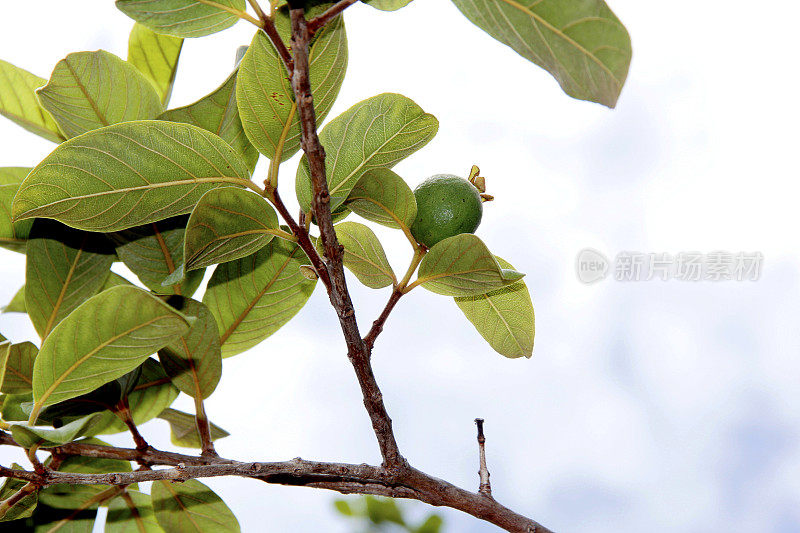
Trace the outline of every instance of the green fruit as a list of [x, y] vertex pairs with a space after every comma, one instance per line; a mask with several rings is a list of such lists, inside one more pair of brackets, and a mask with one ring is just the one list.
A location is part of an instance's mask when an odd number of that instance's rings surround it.
[[464, 178], [449, 174], [439, 174], [431, 177], [422, 182], [414, 191], [417, 204], [417, 213], [416, 218], [410, 229], [413, 236], [421, 243], [430, 248], [443, 239], [463, 233], [474, 233], [481, 221], [483, 209], [480, 194], [476, 187]]

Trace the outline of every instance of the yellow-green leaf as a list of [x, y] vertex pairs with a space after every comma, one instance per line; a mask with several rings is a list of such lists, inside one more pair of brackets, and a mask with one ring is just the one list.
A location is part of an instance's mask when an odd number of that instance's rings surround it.
[[0, 167], [0, 246], [13, 251], [24, 253], [27, 240], [32, 224], [29, 220], [16, 222], [12, 221], [12, 208], [13, 200], [22, 182], [31, 169], [23, 167]]
[[[534, 311], [530, 295], [524, 281], [520, 280], [505, 287], [480, 295], [453, 298], [457, 305], [491, 347], [500, 354], [510, 358], [531, 357], [534, 343], [535, 327]], [[502, 268], [513, 269], [512, 265], [499, 257], [495, 257]]]
[[190, 270], [219, 263], [235, 260], [250, 255], [269, 243], [276, 234], [285, 234], [279, 227], [279, 223], [274, 210], [267, 201], [258, 195], [239, 188], [226, 187], [210, 191], [202, 197], [193, 211], [188, 222], [185, 243], [186, 270]]
[[35, 221], [27, 247], [25, 296], [27, 312], [38, 334], [43, 340], [56, 325], [81, 304], [100, 290], [104, 283], [115, 257], [112, 246], [104, 236], [72, 229], [51, 220], [41, 219]]
[[545, 69], [553, 75], [567, 94], [576, 98], [600, 103], [609, 107], [615, 106], [627, 76], [632, 54], [630, 38], [626, 29], [603, 0], [452, 0], [469, 20], [499, 41], [509, 46], [523, 57]]
[[[368, 227], [362, 224], [354, 222], [343, 222], [335, 226], [338, 241], [344, 248], [344, 264], [357, 278], [365, 286], [376, 289], [385, 287], [397, 283], [396, 277], [389, 263], [382, 246], [374, 232]], [[321, 244], [318, 240], [317, 244], [318, 248]]]
[[[200, 434], [197, 428], [195, 416], [173, 409], [167, 408], [157, 417], [163, 420], [167, 421], [170, 427], [170, 439], [172, 443], [177, 446], [191, 448], [201, 448], [202, 446]], [[226, 431], [213, 423], [209, 423], [211, 440], [214, 441], [231, 435]]]
[[142, 364], [150, 355], [187, 332], [191, 324], [185, 317], [156, 297], [145, 291], [132, 286], [118, 286], [102, 292], [86, 301], [57, 325], [44, 341], [34, 366], [33, 381], [34, 409], [30, 419], [34, 421], [42, 408], [91, 391], [103, 384], [120, 377]]
[[28, 448], [38, 444], [41, 448], [58, 446], [72, 441], [85, 434], [90, 428], [98, 423], [101, 415], [97, 414], [83, 417], [57, 428], [46, 426], [29, 426], [25, 424], [11, 424], [11, 432], [15, 441], [21, 446]]
[[57, 63], [47, 84], [37, 91], [41, 104], [53, 117], [67, 138], [74, 137], [91, 130], [126, 121], [155, 118], [162, 110], [162, 104], [153, 84], [132, 65], [103, 49], [93, 52], [79, 52], [70, 54]]
[[302, 309], [315, 287], [317, 281], [307, 279], [301, 272], [300, 266], [310, 264], [309, 259], [295, 243], [282, 239], [273, 239], [268, 245], [247, 257], [218, 265], [209, 282], [203, 301], [207, 305], [217, 322], [219, 328], [223, 357], [228, 357], [242, 352], [258, 344], [280, 328]]
[[348, 196], [346, 206], [355, 213], [368, 220], [393, 228], [402, 229], [408, 233], [416, 217], [417, 209], [416, 200], [413, 192], [403, 179], [391, 170], [387, 168], [376, 168], [366, 171], [356, 184]]
[[163, 529], [158, 524], [153, 511], [150, 495], [126, 487], [126, 491], [109, 502], [105, 525], [104, 533], [163, 533]]
[[194, 398], [205, 399], [213, 393], [221, 377], [222, 368], [219, 333], [215, 319], [204, 304], [184, 297], [180, 302], [169, 302], [185, 315], [197, 318], [190, 330], [177, 340], [159, 350], [158, 355], [166, 374], [181, 391]]
[[420, 264], [416, 283], [433, 292], [448, 296], [470, 296], [485, 293], [505, 286], [522, 278], [525, 275], [512, 269], [503, 269], [483, 242], [476, 235], [465, 233], [444, 239], [432, 247]]
[[235, 24], [238, 20], [238, 16], [230, 11], [245, 12], [245, 0], [215, 0], [213, 5], [198, 0], [116, 0], [116, 7], [133, 19], [145, 25], [159, 33], [188, 38], [205, 36], [225, 29]]
[[210, 489], [199, 481], [192, 479], [184, 482], [174, 483], [166, 481], [155, 481], [152, 486], [151, 496], [156, 518], [164, 530], [173, 533], [240, 533], [240, 527], [237, 519], [225, 503]]
[[[264, 32], [257, 31], [241, 62], [238, 75], [237, 96], [239, 111], [246, 134], [255, 147], [268, 158], [285, 161], [300, 149], [300, 128], [290, 77], [280, 56]], [[347, 39], [342, 17], [337, 17], [323, 28], [312, 40], [309, 51], [309, 71], [311, 87], [314, 96], [315, 110], [318, 123], [322, 122], [330, 110], [337, 96], [345, 75], [348, 59]], [[279, 10], [275, 20], [279, 34], [288, 44], [290, 33], [289, 15]]]
[[35, 93], [36, 89], [45, 85], [48, 81], [5, 61], [0, 60], [0, 114], [31, 132], [51, 141], [58, 143], [65, 139], [54, 119], [40, 104]]
[[196, 126], [162, 121], [134, 121], [115, 125], [90, 132], [61, 144], [27, 176], [14, 200], [13, 213], [16, 220], [35, 217], [54, 218], [70, 226], [91, 231], [115, 231], [158, 221], [176, 215], [189, 213], [203, 194], [214, 188], [227, 185], [245, 185], [249, 180], [249, 171], [244, 161], [224, 140]]
[[[320, 139], [327, 154], [326, 167], [332, 210], [343, 203], [353, 188], [366, 171], [380, 167], [390, 168], [403, 159], [421, 148], [434, 137], [438, 129], [438, 120], [407, 97], [397, 94], [385, 93], [360, 102], [332, 120], [320, 133]], [[301, 161], [297, 171], [296, 192], [301, 206], [306, 212], [310, 209], [312, 194], [310, 172], [305, 156]]]
[[39, 350], [33, 343], [27, 341], [22, 343], [14, 344], [6, 342], [0, 345], [0, 392], [7, 394], [19, 394], [32, 392], [32, 378], [34, 362]]
[[130, 33], [128, 47], [128, 62], [132, 64], [152, 82], [163, 105], [166, 106], [169, 101], [171, 95], [183, 42], [182, 38], [157, 33], [137, 22]]

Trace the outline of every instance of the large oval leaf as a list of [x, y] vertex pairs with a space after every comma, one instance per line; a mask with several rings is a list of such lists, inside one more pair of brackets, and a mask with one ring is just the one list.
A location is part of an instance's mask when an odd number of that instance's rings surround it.
[[13, 222], [12, 217], [12, 210], [13, 200], [22, 182], [31, 169], [23, 167], [1, 167], [0, 172], [0, 246], [18, 252], [24, 253], [28, 236], [32, 225], [32, 220]]
[[166, 111], [158, 118], [162, 120], [192, 124], [218, 135], [232, 146], [243, 158], [247, 163], [249, 169], [254, 170], [259, 154], [250, 142], [244, 132], [237, 105], [236, 87], [238, 71], [234, 71], [219, 88], [196, 102], [187, 106]]
[[576, 98], [600, 103], [610, 107], [615, 106], [627, 76], [632, 54], [630, 38], [626, 29], [603, 0], [453, 0], [454, 4], [475, 24], [497, 40], [509, 46], [523, 57], [542, 67], [553, 75], [567, 94]]
[[[373, 168], [384, 167], [389, 168], [427, 144], [435, 135], [438, 129], [438, 121], [434, 116], [424, 112], [415, 102], [399, 94], [385, 93], [360, 102], [332, 120], [320, 133], [320, 138], [327, 155], [326, 161], [327, 177], [332, 209], [343, 203], [352, 189], [365, 172]], [[308, 164], [304, 156], [298, 168], [296, 187], [298, 200], [302, 208], [308, 212], [311, 204], [312, 189]]]
[[111, 238], [118, 243], [117, 254], [126, 266], [151, 290], [159, 294], [171, 294], [191, 296], [202, 282], [204, 270], [191, 271], [175, 284], [164, 284], [165, 280], [175, 273], [184, 263], [184, 239], [188, 217], [182, 215], [164, 220], [133, 228], [112, 234]]
[[110, 267], [115, 259], [113, 248], [104, 236], [72, 229], [51, 220], [40, 219], [35, 221], [27, 247], [25, 298], [27, 312], [38, 334], [44, 339], [58, 323], [81, 304], [100, 290], [109, 274]]
[[115, 4], [120, 10], [130, 17], [159, 33], [181, 37], [202, 37], [223, 30], [233, 25], [238, 21], [238, 16], [229, 10], [245, 11], [245, 0], [214, 0], [217, 6], [194, 0], [116, 0]]
[[[237, 90], [237, 98], [243, 125], [248, 138], [258, 150], [269, 158], [285, 161], [300, 149], [300, 128], [290, 77], [280, 56], [264, 32], [257, 31], [240, 65]], [[318, 123], [322, 122], [330, 110], [337, 96], [345, 75], [348, 59], [347, 42], [343, 19], [338, 17], [324, 27], [312, 41], [309, 52], [310, 83], [314, 96], [315, 110]], [[285, 41], [289, 43], [290, 25], [287, 14], [279, 11], [276, 15], [276, 27]]]
[[313, 291], [316, 283], [303, 276], [300, 269], [301, 265], [309, 265], [310, 261], [295, 243], [282, 239], [273, 239], [269, 244], [251, 256], [218, 265], [209, 282], [203, 301], [210, 309], [219, 326], [223, 357], [236, 355], [263, 341], [286, 323], [303, 307]]
[[189, 213], [200, 198], [207, 191], [220, 186], [247, 183], [250, 171], [239, 155], [222, 139], [196, 126], [162, 121], [137, 121], [119, 124], [96, 130], [62, 143], [27, 176], [15, 198], [13, 212], [15, 219], [38, 217], [53, 218], [73, 227], [93, 231], [115, 231], [158, 221], [175, 215]]
[[416, 217], [417, 209], [416, 200], [413, 192], [403, 179], [391, 170], [386, 168], [374, 168], [364, 173], [350, 193], [347, 200], [347, 207], [355, 213], [368, 220], [393, 228], [402, 229], [408, 233]]
[[171, 533], [237, 533], [241, 530], [237, 519], [225, 503], [210, 489], [199, 481], [193, 479], [179, 483], [173, 483], [166, 481], [157, 481], [153, 483], [151, 493], [152, 502], [156, 518], [161, 526], [165, 530]]
[[168, 103], [171, 95], [183, 42], [182, 38], [157, 33], [137, 22], [130, 33], [128, 47], [128, 62], [133, 65], [152, 82], [164, 107]]
[[[454, 298], [455, 302], [481, 335], [495, 351], [509, 358], [531, 357], [534, 343], [535, 329], [534, 311], [530, 295], [524, 281], [521, 280], [508, 286], [480, 295]], [[512, 265], [499, 257], [495, 257], [502, 268], [513, 269]]]
[[94, 129], [126, 121], [155, 118], [162, 110], [161, 101], [151, 82], [132, 65], [104, 50], [92, 52], [79, 52], [70, 54], [57, 63], [46, 86], [37, 91], [41, 104], [53, 117], [66, 137], [73, 137]]
[[30, 342], [15, 344], [6, 341], [0, 345], [2, 352], [0, 356], [0, 392], [7, 394], [20, 394], [32, 391], [32, 379], [34, 362], [38, 352], [38, 348]]
[[503, 287], [520, 279], [525, 275], [514, 270], [502, 268], [483, 242], [476, 235], [464, 233], [444, 239], [432, 247], [420, 264], [417, 281], [413, 285], [420, 285], [433, 292], [449, 296], [469, 296], [483, 293]]
[[45, 85], [48, 81], [5, 61], [0, 60], [0, 115], [4, 116], [26, 129], [44, 138], [57, 143], [63, 141], [64, 137], [53, 118], [40, 104], [35, 93], [36, 89]]
[[[365, 286], [376, 289], [385, 287], [397, 283], [396, 277], [389, 263], [383, 248], [375, 233], [368, 227], [362, 224], [354, 222], [343, 222], [335, 226], [338, 241], [344, 248], [344, 264], [357, 278]], [[320, 247], [321, 243], [318, 239], [316, 246]]]
[[275, 235], [283, 232], [279, 230], [279, 223], [274, 210], [262, 197], [239, 188], [228, 187], [212, 190], [205, 194], [192, 212], [187, 228], [185, 243], [186, 268], [189, 270], [246, 257], [269, 243]]
[[55, 327], [43, 343], [34, 366], [33, 382], [34, 408], [30, 418], [34, 421], [43, 407], [86, 393], [133, 370], [146, 360], [148, 356], [187, 332], [190, 326], [186, 318], [156, 297], [136, 287], [119, 286], [107, 290], [89, 299]]
[[186, 298], [170, 302], [184, 314], [196, 318], [190, 330], [177, 340], [159, 350], [158, 355], [165, 371], [175, 385], [184, 393], [194, 398], [206, 399], [214, 391], [221, 377], [222, 368], [219, 333], [217, 324], [206, 306], [194, 300]]

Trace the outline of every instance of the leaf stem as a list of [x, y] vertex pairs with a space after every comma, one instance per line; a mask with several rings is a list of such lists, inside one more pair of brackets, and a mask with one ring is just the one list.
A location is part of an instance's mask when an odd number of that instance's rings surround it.
[[327, 10], [318, 16], [308, 21], [309, 34], [313, 35], [320, 29], [341, 13], [348, 7], [359, 1], [360, 0], [341, 0], [332, 6]]
[[200, 437], [202, 449], [201, 456], [217, 456], [210, 433], [210, 425], [206, 414], [202, 397], [198, 393], [194, 398], [196, 414], [196, 424]]
[[257, 26], [258, 27], [263, 27], [260, 21], [254, 18], [250, 15], [244, 11], [239, 10], [229, 6], [216, 2], [212, 0], [198, 0], [200, 3], [214, 7], [232, 14]]

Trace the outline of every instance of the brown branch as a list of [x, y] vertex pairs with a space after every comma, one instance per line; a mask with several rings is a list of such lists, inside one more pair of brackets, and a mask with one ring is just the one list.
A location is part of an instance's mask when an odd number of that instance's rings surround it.
[[210, 464], [199, 464], [191, 465], [180, 463], [173, 468], [102, 474], [87, 474], [47, 471], [42, 474], [0, 466], [0, 476], [24, 480], [39, 486], [46, 486], [65, 483], [74, 485], [101, 484], [121, 487], [134, 483], [159, 480], [183, 481], [197, 478], [227, 476], [238, 476], [262, 480], [266, 483], [327, 489], [347, 494], [370, 494], [398, 498], [410, 498], [434, 505], [454, 508], [513, 532], [528, 533], [549, 533], [547, 529], [536, 522], [511, 511], [490, 498], [478, 493], [472, 493], [407, 466], [397, 469], [361, 464], [332, 463], [309, 461], [298, 458], [290, 461], [235, 463], [220, 459]]
[[485, 438], [483, 426], [484, 420], [476, 417], [475, 422], [477, 426], [477, 439], [479, 447], [479, 477], [480, 481], [479, 488], [479, 492], [491, 498], [491, 493], [490, 474], [487, 467], [485, 449]]
[[320, 29], [340, 14], [348, 7], [359, 1], [360, 0], [341, 0], [335, 4], [318, 16], [308, 21], [308, 28], [309, 32], [312, 36]]
[[290, 76], [292, 74], [294, 67], [294, 62], [291, 54], [279, 34], [272, 19], [266, 16], [262, 18], [263, 30], [267, 35], [281, 57]]
[[404, 293], [400, 290], [396, 288], [392, 293], [383, 310], [379, 316], [374, 322], [369, 332], [364, 338], [364, 343], [368, 352], [371, 356], [372, 350], [376, 339], [383, 330], [386, 321], [394, 308]]
[[139, 431], [134, 421], [126, 399], [123, 399], [116, 407], [114, 413], [124, 422], [132, 436], [138, 450], [145, 450], [149, 448], [149, 445]]
[[[325, 257], [324, 261], [330, 280], [328, 291], [329, 298], [338, 316], [348, 349], [348, 356], [354, 369], [361, 388], [365, 406], [370, 417], [385, 466], [405, 465], [405, 460], [401, 455], [392, 430], [392, 424], [383, 402], [382, 395], [374, 376], [369, 360], [369, 353], [360, 335], [352, 302], [348, 291], [343, 268], [343, 248], [338, 242], [332, 220], [325, 166], [325, 152], [318, 138], [314, 102], [310, 87], [309, 68], [309, 44], [311, 37], [302, 8], [290, 10], [292, 25], [292, 47], [294, 55], [294, 72], [292, 78], [292, 85], [301, 125], [301, 144], [306, 155], [309, 166], [313, 188], [312, 209], [320, 230], [320, 237]], [[294, 8], [297, 0], [290, 3]]]
[[195, 407], [196, 413], [195, 417], [196, 425], [200, 437], [201, 445], [201, 456], [217, 456], [211, 436], [209, 420], [205, 412], [204, 404], [201, 396], [198, 394], [195, 399]]

